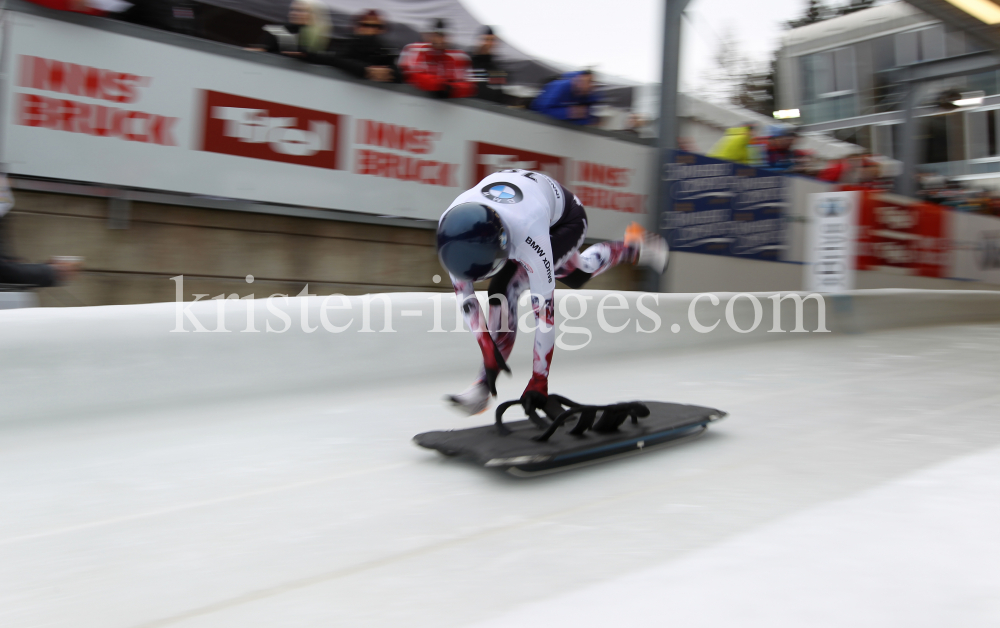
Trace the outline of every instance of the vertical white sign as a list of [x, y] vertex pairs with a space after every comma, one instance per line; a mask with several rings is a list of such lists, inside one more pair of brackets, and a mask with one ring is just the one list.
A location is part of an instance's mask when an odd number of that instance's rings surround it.
[[950, 262], [947, 277], [1000, 284], [1000, 219], [992, 216], [979, 215], [962, 212], [948, 212], [948, 232], [952, 241], [950, 253]]
[[810, 194], [809, 201], [808, 221], [806, 231], [806, 256], [804, 290], [811, 292], [837, 293], [852, 290], [855, 284], [857, 230], [860, 192], [829, 192]]

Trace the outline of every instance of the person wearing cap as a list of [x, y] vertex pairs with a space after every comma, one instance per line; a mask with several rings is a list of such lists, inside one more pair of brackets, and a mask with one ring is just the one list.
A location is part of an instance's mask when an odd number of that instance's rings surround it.
[[433, 22], [429, 31], [424, 34], [426, 41], [407, 45], [403, 50], [399, 59], [399, 66], [406, 81], [420, 89], [441, 98], [457, 98], [474, 96], [477, 90], [476, 86], [470, 79], [470, 59], [464, 52], [448, 48], [447, 33], [447, 25], [444, 19], [438, 19]]
[[472, 80], [478, 84], [478, 98], [508, 105], [509, 99], [502, 89], [507, 81], [508, 72], [499, 66], [493, 54], [493, 50], [497, 42], [497, 38], [492, 27], [486, 25], [481, 32], [478, 46], [470, 55], [472, 67]]
[[354, 20], [354, 35], [347, 43], [342, 51], [333, 56], [330, 62], [331, 65], [357, 77], [379, 82], [394, 82], [399, 78], [394, 61], [394, 57], [382, 37], [386, 29], [381, 13], [373, 8], [357, 15]]
[[795, 154], [793, 148], [795, 142], [798, 136], [798, 132], [793, 128], [782, 128], [767, 141], [767, 162], [764, 167], [771, 169], [785, 171], [794, 168], [796, 164]]

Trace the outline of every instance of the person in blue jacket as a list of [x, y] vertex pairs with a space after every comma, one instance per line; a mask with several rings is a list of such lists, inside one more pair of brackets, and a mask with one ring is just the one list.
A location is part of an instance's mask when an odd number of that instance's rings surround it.
[[532, 103], [530, 107], [534, 110], [557, 119], [581, 125], [588, 125], [595, 124], [598, 120], [591, 111], [591, 107], [599, 101], [593, 89], [593, 76], [590, 70], [567, 73], [560, 78], [547, 84], [541, 94]]

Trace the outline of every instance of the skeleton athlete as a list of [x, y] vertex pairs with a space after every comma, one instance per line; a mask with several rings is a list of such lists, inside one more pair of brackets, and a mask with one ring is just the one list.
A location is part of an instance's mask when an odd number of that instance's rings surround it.
[[[458, 407], [470, 415], [485, 411], [496, 392], [495, 382], [512, 350], [516, 336], [518, 297], [529, 288], [536, 322], [532, 376], [524, 392], [548, 396], [548, 376], [555, 340], [553, 298], [556, 278], [571, 288], [580, 288], [591, 278], [624, 261], [649, 267], [662, 274], [669, 251], [663, 238], [650, 234], [634, 223], [627, 228], [624, 241], [599, 243], [579, 252], [587, 233], [587, 215], [578, 198], [556, 181], [541, 173], [517, 169], [495, 172], [458, 197], [440, 218], [437, 234], [439, 260], [449, 273], [456, 293], [463, 304], [464, 321], [475, 334], [483, 357], [483, 367], [475, 383], [466, 392], [448, 397]], [[488, 325], [474, 296], [473, 283], [490, 277]]]

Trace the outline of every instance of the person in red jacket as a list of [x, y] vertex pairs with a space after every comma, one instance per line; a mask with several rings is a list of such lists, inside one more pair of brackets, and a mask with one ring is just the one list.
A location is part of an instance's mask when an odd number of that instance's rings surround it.
[[442, 19], [436, 19], [429, 32], [425, 34], [425, 42], [409, 44], [401, 52], [398, 63], [406, 81], [420, 89], [442, 98], [454, 98], [471, 97], [477, 93], [477, 85], [470, 81], [470, 59], [465, 53], [459, 50], [448, 49], [446, 22]]
[[49, 8], [66, 11], [83, 13], [92, 15], [103, 16], [107, 12], [97, 7], [92, 5], [86, 0], [29, 0], [35, 3]]

